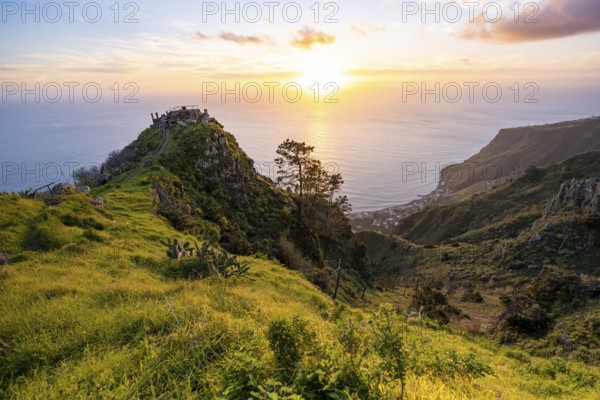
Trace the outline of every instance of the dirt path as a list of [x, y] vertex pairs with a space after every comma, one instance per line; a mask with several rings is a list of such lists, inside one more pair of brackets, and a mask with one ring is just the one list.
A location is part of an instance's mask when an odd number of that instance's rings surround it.
[[[163, 153], [170, 139], [170, 133], [169, 129], [163, 129], [161, 130], [163, 137], [163, 139], [159, 147], [155, 152], [148, 160], [154, 159]], [[131, 173], [130, 175], [125, 178], [124, 182], [128, 181], [138, 176], [143, 170], [146, 160], [140, 163]]]

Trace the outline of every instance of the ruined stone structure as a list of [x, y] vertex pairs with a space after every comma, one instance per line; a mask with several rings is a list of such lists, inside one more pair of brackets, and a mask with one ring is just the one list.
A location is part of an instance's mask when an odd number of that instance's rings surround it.
[[192, 106], [182, 106], [170, 108], [166, 113], [159, 117], [159, 113], [151, 113], [152, 121], [152, 127], [162, 129], [171, 127], [173, 124], [184, 125], [195, 124], [200, 121], [203, 124], [208, 124], [210, 120], [210, 116], [207, 109], [202, 112], [197, 105]]

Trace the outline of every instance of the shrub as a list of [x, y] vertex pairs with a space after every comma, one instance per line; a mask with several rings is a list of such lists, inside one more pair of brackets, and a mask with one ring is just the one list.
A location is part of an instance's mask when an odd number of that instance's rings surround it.
[[277, 366], [284, 375], [289, 378], [301, 359], [314, 345], [316, 338], [316, 334], [309, 328], [308, 323], [296, 315], [291, 321], [282, 318], [272, 321], [269, 325], [267, 336], [271, 350], [274, 352]]
[[281, 254], [282, 259], [287, 267], [293, 270], [299, 271], [304, 273], [309, 274], [314, 268], [312, 264], [296, 247], [293, 242], [289, 240], [286, 236], [282, 235], [279, 241], [279, 246]]
[[102, 174], [98, 166], [91, 166], [89, 167], [82, 167], [74, 170], [73, 175], [73, 179], [76, 185], [81, 186], [88, 186], [93, 188], [99, 185], [101, 180]]
[[411, 308], [418, 310], [422, 308], [427, 317], [436, 321], [440, 324], [445, 325], [449, 323], [451, 315], [460, 315], [460, 311], [456, 308], [448, 304], [447, 297], [439, 291], [429, 287], [425, 287], [416, 291], [413, 296], [411, 304]]
[[473, 378], [481, 377], [488, 375], [493, 374], [493, 371], [489, 365], [481, 361], [475, 353], [471, 352], [464, 355], [460, 355], [454, 350], [450, 350], [445, 352], [435, 352], [429, 355], [418, 367], [418, 372], [425, 372], [443, 379], [452, 379], [461, 376]]
[[381, 306], [371, 322], [374, 334], [374, 348], [381, 358], [379, 369], [379, 374], [380, 379], [384, 379], [399, 380], [401, 384], [401, 391], [400, 400], [404, 395], [408, 359], [403, 341], [404, 329], [401, 322], [392, 305], [387, 304]]
[[372, 398], [370, 391], [369, 380], [364, 371], [356, 366], [355, 360], [350, 357], [334, 352], [323, 353], [306, 368], [301, 369], [298, 373], [294, 385], [299, 393], [306, 399], [324, 398], [333, 399], [349, 399], [364, 400]]
[[500, 338], [505, 341], [515, 340], [515, 335], [524, 334], [535, 337], [539, 337], [545, 335], [553, 325], [555, 318], [567, 312], [572, 312], [585, 304], [587, 289], [577, 274], [554, 267], [546, 266], [538, 277], [529, 284], [517, 290], [510, 296], [502, 296], [501, 301], [504, 306], [504, 310], [500, 316], [496, 328]]
[[259, 383], [267, 379], [267, 374], [265, 369], [260, 363], [262, 355], [253, 353], [246, 351], [237, 351], [226, 358], [224, 365], [222, 369], [220, 386], [221, 386], [219, 398], [230, 399], [248, 399], [252, 397], [254, 393], [261, 393], [264, 387]]
[[121, 150], [115, 150], [110, 152], [104, 164], [113, 174], [118, 175], [130, 169], [134, 166], [134, 161], [136, 157], [136, 153], [133, 149], [125, 148]]
[[483, 303], [484, 301], [483, 297], [482, 296], [479, 291], [475, 291], [472, 289], [467, 289], [462, 295], [460, 299], [460, 301], [466, 302], [479, 303]]
[[156, 206], [158, 214], [163, 216], [169, 220], [175, 229], [195, 234], [199, 233], [199, 228], [197, 222], [194, 217], [190, 201], [184, 191], [183, 185], [178, 177], [154, 177], [152, 180], [152, 188], [154, 204]]
[[503, 312], [498, 319], [499, 321], [496, 327], [498, 333], [504, 333], [498, 336], [503, 342], [513, 341], [517, 338], [514, 336], [521, 333], [537, 337], [546, 333], [551, 325], [552, 319], [547, 313], [535, 300], [523, 293], [516, 293], [511, 296], [502, 296], [501, 301], [505, 308]]

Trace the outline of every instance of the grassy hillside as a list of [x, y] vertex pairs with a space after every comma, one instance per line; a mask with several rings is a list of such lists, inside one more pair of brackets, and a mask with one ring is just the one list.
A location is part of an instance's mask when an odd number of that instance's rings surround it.
[[[450, 322], [454, 326], [484, 331], [502, 341], [516, 342], [522, 347], [543, 355], [559, 355], [598, 364], [600, 360], [600, 322], [598, 318], [600, 286], [600, 272], [597, 261], [600, 254], [600, 242], [598, 174], [600, 170], [600, 155], [591, 151], [545, 168], [531, 168], [516, 181], [506, 183], [488, 192], [446, 205], [430, 206], [402, 220], [398, 226], [398, 236], [362, 231], [359, 236], [367, 245], [367, 255], [375, 264], [375, 283], [390, 290], [398, 302], [405, 304], [410, 300], [416, 287], [437, 289], [447, 298], [448, 304], [462, 311]], [[398, 295], [408, 292], [408, 297]]]
[[[399, 398], [400, 378], [404, 373], [407, 398], [473, 399], [596, 399], [600, 371], [574, 362], [539, 358], [418, 319], [407, 319], [392, 309], [373, 304], [365, 308], [354, 308], [332, 301], [300, 275], [271, 260], [248, 257], [251, 278], [190, 280], [174, 279], [172, 271], [178, 264], [168, 260], [159, 239], [185, 236], [174, 230], [165, 218], [156, 215], [152, 198], [151, 175], [168, 176], [167, 171], [146, 171], [133, 180], [102, 189], [105, 207], [92, 207], [88, 195], [68, 193], [59, 205], [47, 206], [43, 202], [0, 194], [0, 252], [10, 253], [9, 264], [0, 271], [0, 398], [46, 399], [73, 398], [282, 398]], [[387, 300], [369, 292], [366, 299], [377, 302]]]
[[581, 179], [597, 176], [600, 170], [600, 153], [590, 152], [572, 158], [566, 161], [554, 164], [546, 168], [532, 168], [514, 182], [509, 182], [489, 192], [473, 196], [465, 200], [445, 205], [428, 207], [400, 221], [396, 230], [398, 234], [415, 243], [430, 244], [454, 241], [477, 243], [488, 240], [516, 238], [523, 230], [530, 228], [535, 221], [542, 216], [543, 211], [547, 204], [558, 192], [562, 183], [573, 178]]

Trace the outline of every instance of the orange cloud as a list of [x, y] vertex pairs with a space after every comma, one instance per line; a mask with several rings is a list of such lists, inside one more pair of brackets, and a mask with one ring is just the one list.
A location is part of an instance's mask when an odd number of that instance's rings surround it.
[[335, 42], [335, 36], [319, 31], [306, 27], [298, 31], [298, 35], [293, 39], [291, 43], [293, 46], [298, 47], [305, 49], [310, 49], [313, 45], [318, 44], [324, 45], [331, 44]]

